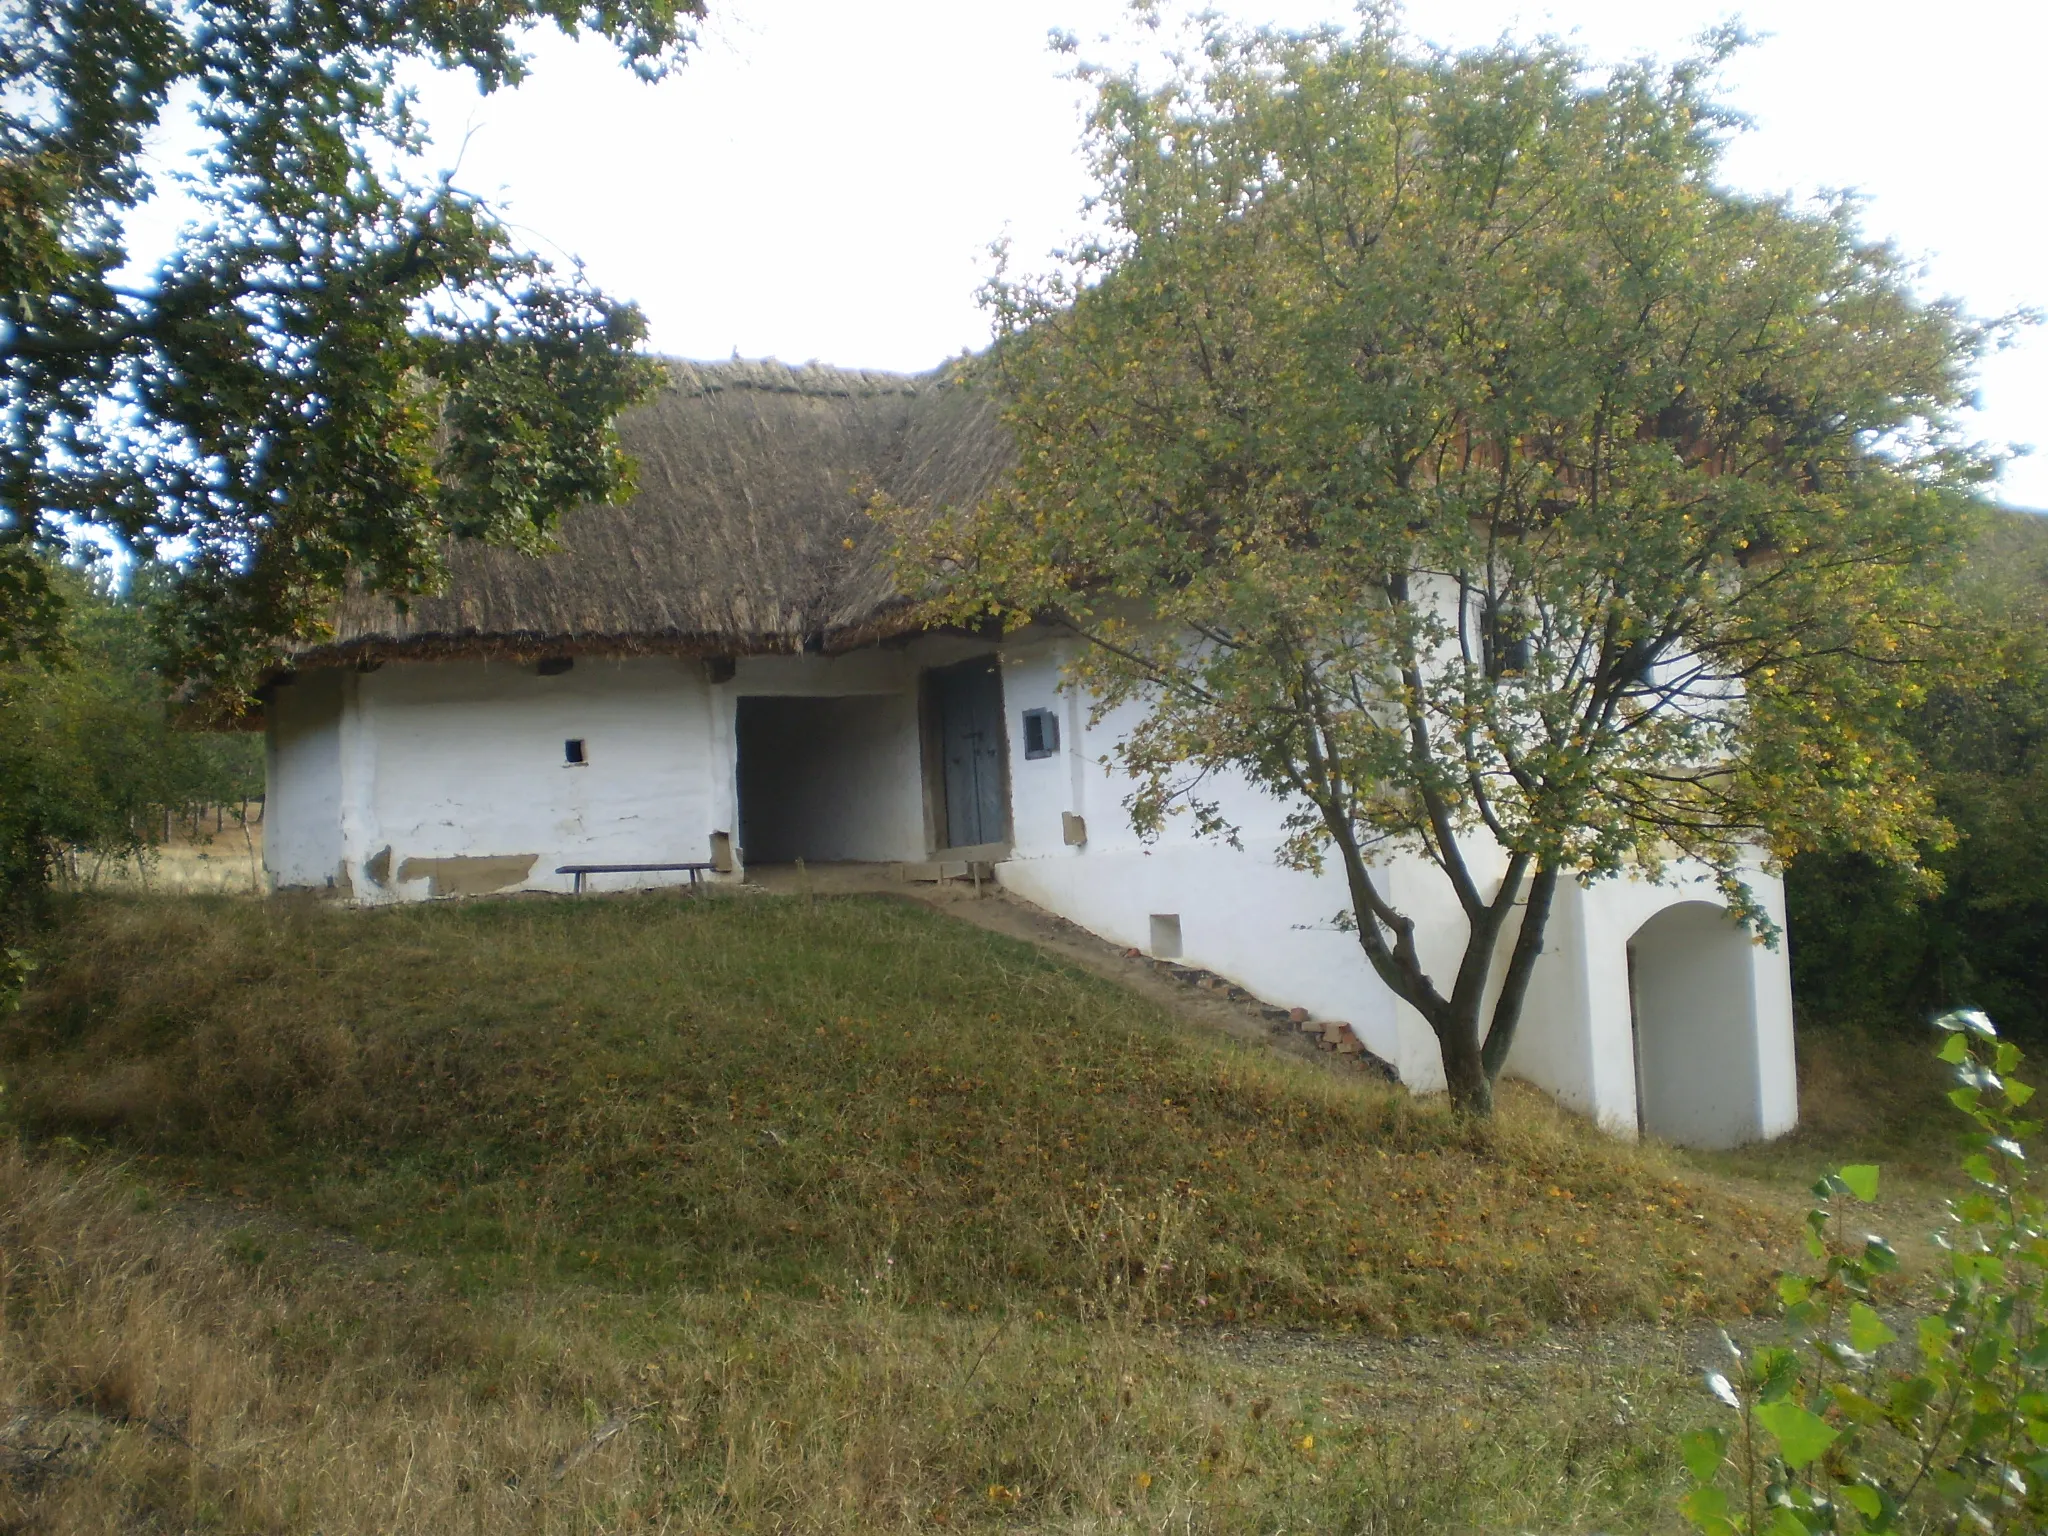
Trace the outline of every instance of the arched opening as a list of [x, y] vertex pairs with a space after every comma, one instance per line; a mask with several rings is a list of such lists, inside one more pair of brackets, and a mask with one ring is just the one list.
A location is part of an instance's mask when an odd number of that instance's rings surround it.
[[1638, 929], [1628, 945], [1639, 1129], [1646, 1134], [1684, 1145], [1709, 1148], [1736, 1146], [1765, 1135], [1762, 1111], [1760, 1045], [1756, 1004], [1754, 940], [1723, 909], [1704, 902], [1688, 902], [1661, 910]]

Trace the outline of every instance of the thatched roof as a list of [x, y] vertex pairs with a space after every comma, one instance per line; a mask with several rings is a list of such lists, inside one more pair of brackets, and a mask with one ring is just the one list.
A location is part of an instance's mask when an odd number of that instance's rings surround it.
[[620, 418], [620, 439], [638, 463], [638, 492], [628, 504], [572, 511], [560, 523], [557, 552], [537, 558], [465, 542], [450, 547], [450, 581], [442, 594], [399, 605], [384, 598], [353, 594], [337, 608], [332, 639], [297, 653], [297, 665], [424, 655], [840, 650], [900, 628], [904, 604], [893, 583], [884, 532], [865, 509], [877, 492], [905, 507], [960, 505], [979, 497], [1006, 464], [1009, 446], [988, 400], [937, 372], [915, 376], [763, 362], [666, 362], [669, 380], [655, 398]]

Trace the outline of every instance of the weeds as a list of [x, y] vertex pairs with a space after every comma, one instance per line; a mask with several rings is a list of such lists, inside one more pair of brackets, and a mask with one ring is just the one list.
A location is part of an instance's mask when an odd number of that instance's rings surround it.
[[1434, 1328], [1513, 1333], [1544, 1323], [1726, 1311], [1762, 1294], [1772, 1265], [1766, 1219], [1519, 1093], [1496, 1127], [1475, 1127], [1393, 1089], [1188, 1035], [1144, 1002], [1011, 942], [901, 903], [871, 899], [489, 902], [371, 912], [186, 899], [81, 901], [0, 1045], [18, 1122], [33, 1134], [88, 1136], [143, 1154], [159, 1177], [254, 1195], [373, 1245], [443, 1262], [466, 1295], [543, 1278], [634, 1294], [676, 1285], [822, 1298], [874, 1283], [874, 1256], [887, 1254], [892, 1301], [975, 1313], [991, 1308], [1170, 1320], [1265, 1321], [1398, 1333]]
[[130, 1174], [100, 1162], [34, 1160], [0, 1142], [0, 1509], [0, 1530], [67, 1536], [116, 1530], [321, 1531], [336, 1536], [461, 1532], [879, 1532], [992, 1527], [1099, 1533], [1294, 1529], [1429, 1533], [1620, 1524], [1643, 1531], [1670, 1500], [1676, 1465], [1647, 1452], [1655, 1430], [1615, 1422], [1618, 1392], [1660, 1414], [1691, 1406], [1686, 1378], [1669, 1352], [1602, 1365], [1561, 1365], [1554, 1354], [1450, 1386], [1409, 1373], [1441, 1352], [1236, 1358], [1226, 1340], [1013, 1314], [999, 1322], [851, 1297], [835, 1304], [782, 1296], [676, 1290], [631, 1297], [553, 1286], [465, 1298], [425, 1265], [344, 1247], [305, 1251], [276, 1231], [253, 1266], [191, 1205], [137, 1212]]

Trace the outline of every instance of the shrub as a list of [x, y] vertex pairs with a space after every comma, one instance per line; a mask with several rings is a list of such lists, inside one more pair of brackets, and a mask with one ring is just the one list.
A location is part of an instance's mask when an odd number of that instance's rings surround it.
[[1744, 1352], [1729, 1340], [1733, 1369], [1708, 1376], [1709, 1387], [1734, 1415], [1735, 1425], [1697, 1430], [1684, 1437], [1681, 1451], [1695, 1483], [1680, 1507], [1695, 1528], [1712, 1536], [1814, 1536], [1818, 1533], [2037, 1532], [2048, 1528], [2048, 1226], [2022, 1144], [2040, 1125], [2022, 1115], [2035, 1090], [2012, 1076], [2022, 1055], [1981, 1013], [1963, 1010], [1937, 1021], [1947, 1035], [1938, 1055], [1953, 1066], [1959, 1083], [1948, 1097], [1977, 1127], [1962, 1167], [1971, 1191], [1951, 1203], [1933, 1299], [1923, 1308], [1880, 1308], [1882, 1282], [1898, 1268], [1892, 1249], [1878, 1236], [1847, 1245], [1833, 1235], [1838, 1201], [1875, 1199], [1879, 1170], [1869, 1165], [1845, 1167], [1819, 1181], [1805, 1239], [1820, 1272], [1785, 1276], [1779, 1284], [1793, 1338], [1787, 1345]]

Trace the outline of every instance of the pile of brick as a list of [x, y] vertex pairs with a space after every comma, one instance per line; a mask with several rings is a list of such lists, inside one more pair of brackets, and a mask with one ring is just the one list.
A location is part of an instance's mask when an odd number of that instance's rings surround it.
[[1295, 1008], [1288, 1011], [1288, 1022], [1298, 1030], [1309, 1036], [1319, 1049], [1347, 1056], [1355, 1056], [1364, 1053], [1365, 1049], [1349, 1022], [1318, 1020], [1311, 1018], [1305, 1009]]

